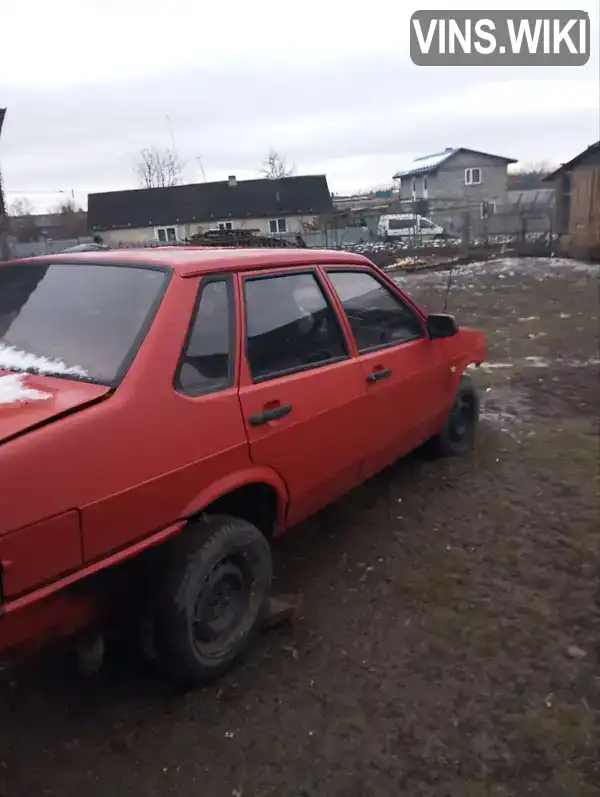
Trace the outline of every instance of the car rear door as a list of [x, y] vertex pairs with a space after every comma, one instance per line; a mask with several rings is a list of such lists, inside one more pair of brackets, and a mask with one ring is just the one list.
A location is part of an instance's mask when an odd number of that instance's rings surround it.
[[265, 273], [244, 273], [239, 275], [238, 287], [244, 308], [244, 356], [241, 370], [239, 394], [253, 462], [274, 467], [286, 482], [290, 497], [288, 521], [290, 525], [313, 513], [353, 487], [360, 479], [365, 442], [364, 429], [360, 422], [366, 409], [367, 395], [361, 367], [356, 357], [351, 356], [349, 340], [315, 267]]
[[342, 307], [355, 342], [359, 360], [370, 401], [363, 423], [368, 432], [365, 476], [369, 476], [418, 446], [437, 431], [442, 421], [449, 381], [449, 374], [439, 341], [432, 341], [427, 334], [425, 320], [401, 293], [388, 284], [373, 270], [366, 268], [330, 267], [325, 272]]

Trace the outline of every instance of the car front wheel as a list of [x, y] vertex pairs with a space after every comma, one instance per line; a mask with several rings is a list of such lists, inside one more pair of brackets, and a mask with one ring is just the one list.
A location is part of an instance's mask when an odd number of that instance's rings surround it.
[[434, 453], [440, 456], [459, 455], [466, 454], [474, 448], [476, 432], [479, 419], [480, 401], [477, 389], [469, 376], [463, 375], [460, 380], [451, 410], [440, 433], [430, 440], [430, 447]]
[[262, 609], [270, 590], [272, 574], [271, 552], [267, 540], [257, 528], [244, 520], [223, 516], [210, 516], [189, 526], [175, 542], [160, 591], [154, 623], [154, 635], [158, 660], [164, 673], [186, 689], [213, 683], [231, 669], [249, 645], [260, 623]]

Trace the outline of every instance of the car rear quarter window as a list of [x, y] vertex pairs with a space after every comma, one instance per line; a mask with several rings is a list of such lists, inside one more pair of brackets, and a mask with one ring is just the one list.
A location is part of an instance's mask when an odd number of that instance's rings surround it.
[[314, 273], [296, 273], [292, 274], [245, 279], [244, 284], [246, 323], [246, 353], [253, 381], [260, 381], [306, 369], [316, 368], [350, 356], [345, 341], [337, 315], [328, 302]]
[[137, 352], [162, 299], [170, 274], [169, 270], [125, 265], [75, 264], [17, 264], [0, 267], [0, 369], [33, 372], [66, 378], [77, 378], [112, 386], [118, 382]]
[[394, 293], [374, 276], [364, 271], [344, 271], [328, 270], [327, 275], [340, 299], [352, 330], [359, 352], [364, 352], [383, 347], [409, 342], [426, 336], [419, 316]]
[[233, 368], [234, 316], [231, 278], [205, 278], [200, 285], [198, 299], [176, 376], [175, 384], [178, 391], [191, 396], [198, 396], [220, 391], [232, 386], [234, 374]]
[[393, 218], [389, 220], [389, 230], [408, 230], [416, 228], [417, 224], [417, 220], [413, 218], [399, 219], [393, 219]]

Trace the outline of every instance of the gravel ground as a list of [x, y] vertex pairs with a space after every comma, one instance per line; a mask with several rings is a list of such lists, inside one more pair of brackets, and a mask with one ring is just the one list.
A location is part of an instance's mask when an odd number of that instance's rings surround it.
[[[0, 688], [0, 794], [10, 797], [49, 795], [80, 797], [177, 795], [181, 797], [395, 797], [399, 795], [456, 797], [584, 797], [600, 794], [598, 667], [598, 409], [600, 365], [598, 350], [598, 272], [592, 267], [568, 261], [529, 259], [466, 266], [455, 271], [449, 307], [462, 323], [480, 326], [489, 336], [489, 363], [473, 373], [483, 392], [483, 417], [477, 450], [470, 458], [432, 462], [417, 454], [397, 465], [279, 542], [276, 553], [280, 589], [303, 594], [303, 607], [295, 623], [262, 635], [246, 662], [217, 688], [179, 696], [139, 666], [114, 660], [96, 679], [68, 679], [58, 666], [22, 678]], [[430, 273], [403, 276], [399, 282], [431, 311], [442, 308], [447, 275]]]

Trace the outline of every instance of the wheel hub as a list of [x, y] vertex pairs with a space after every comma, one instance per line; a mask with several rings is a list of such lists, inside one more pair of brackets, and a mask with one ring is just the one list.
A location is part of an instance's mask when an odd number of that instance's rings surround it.
[[450, 418], [449, 431], [452, 438], [455, 442], [462, 442], [468, 435], [472, 424], [473, 414], [473, 403], [470, 396], [463, 395], [456, 398]]
[[233, 561], [222, 561], [212, 571], [205, 582], [195, 608], [194, 621], [194, 631], [196, 640], [201, 646], [217, 643], [232, 634], [244, 618], [250, 598], [250, 580], [241, 565]]

